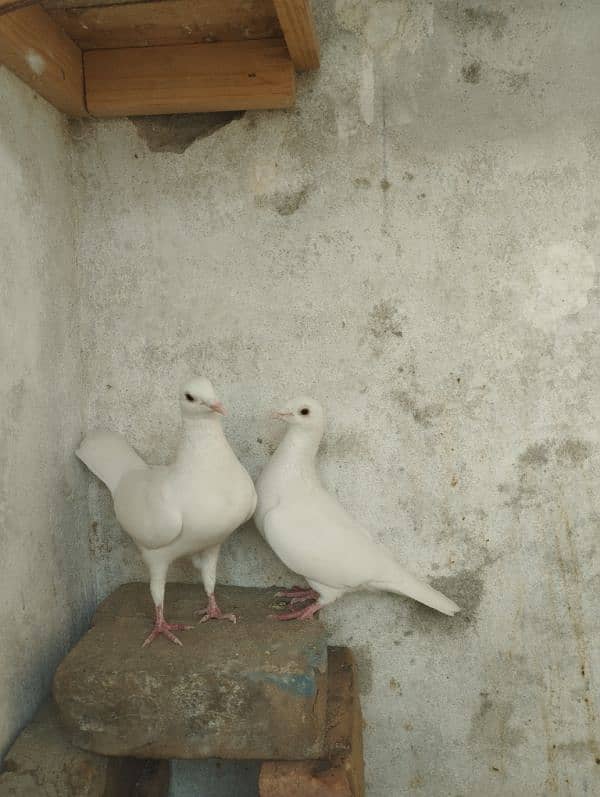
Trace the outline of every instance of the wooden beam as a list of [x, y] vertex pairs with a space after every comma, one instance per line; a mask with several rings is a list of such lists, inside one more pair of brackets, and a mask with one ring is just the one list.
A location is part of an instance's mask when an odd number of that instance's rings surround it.
[[295, 75], [292, 63], [282, 40], [263, 39], [243, 42], [96, 50], [84, 52], [84, 64], [88, 107], [91, 114], [102, 117], [233, 110], [285, 108], [293, 104], [295, 97]]
[[33, 5], [39, 2], [39, 0], [0, 0], [0, 15], [2, 15], [28, 6]]
[[56, 24], [40, 6], [33, 6], [0, 16], [0, 63], [7, 67], [55, 107], [72, 116], [83, 116], [87, 114], [85, 105], [82, 57], [81, 51], [74, 43]]
[[289, 52], [296, 69], [303, 71], [319, 68], [319, 44], [311, 8], [309, 0], [274, 0], [274, 4]]
[[[71, 9], [89, 7], [104, 7], [112, 5], [116, 5], [137, 4], [149, 1], [147, 0], [37, 0], [47, 9]], [[156, 2], [168, 2], [168, 0], [156, 0]]]
[[281, 37], [281, 29], [271, 0], [246, 0], [242, 3], [237, 0], [154, 0], [150, 2], [133, 3], [86, 8], [48, 10], [52, 17], [83, 50], [95, 49], [238, 40]]

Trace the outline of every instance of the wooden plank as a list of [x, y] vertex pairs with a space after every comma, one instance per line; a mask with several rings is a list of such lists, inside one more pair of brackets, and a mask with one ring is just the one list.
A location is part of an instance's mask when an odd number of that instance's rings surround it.
[[274, 0], [274, 4], [289, 52], [296, 69], [303, 71], [319, 68], [319, 44], [311, 8], [309, 0]]
[[[112, 5], [121, 5], [143, 3], [148, 0], [39, 0], [45, 9], [69, 9], [89, 7], [104, 7]], [[155, 0], [158, 2], [166, 2], [169, 0]], [[241, 1], [246, 3], [246, 0]]]
[[295, 72], [282, 39], [265, 39], [243, 42], [131, 48], [104, 50], [91, 50], [84, 53], [84, 63], [88, 108], [93, 115], [104, 117], [209, 111], [282, 108], [291, 107], [295, 97]]
[[40, 6], [31, 6], [0, 17], [0, 63], [7, 67], [58, 109], [72, 116], [82, 116], [86, 114], [81, 50], [56, 24]]
[[39, 0], [0, 0], [0, 15], [2, 15], [28, 6], [33, 5], [39, 2]]
[[49, 12], [55, 20], [82, 49], [120, 48], [138, 46], [144, 46], [269, 38], [281, 37], [281, 29], [271, 0], [177, 0], [154, 0], [150, 2], [89, 8], [54, 9]]

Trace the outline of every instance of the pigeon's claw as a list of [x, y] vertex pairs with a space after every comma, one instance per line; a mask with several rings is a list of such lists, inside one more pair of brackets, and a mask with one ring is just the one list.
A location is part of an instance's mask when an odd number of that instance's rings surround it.
[[317, 600], [319, 597], [319, 593], [311, 589], [297, 586], [294, 586], [288, 590], [283, 590], [276, 592], [274, 598], [288, 598], [290, 605], [292, 605], [309, 600]]
[[175, 631], [190, 630], [194, 626], [183, 624], [171, 624], [165, 621], [163, 614], [162, 606], [157, 606], [154, 628], [142, 645], [143, 649], [148, 646], [160, 635], [164, 635], [168, 640], [177, 645], [182, 646], [182, 642], [171, 632]]
[[310, 618], [322, 608], [321, 604], [317, 600], [309, 605], [297, 610], [271, 615], [269, 615], [269, 618], [281, 621], [294, 620], [294, 619], [305, 620]]
[[209, 604], [205, 609], [199, 610], [195, 613], [201, 616], [201, 624], [211, 619], [224, 620], [229, 620], [235, 624], [237, 621], [236, 615], [232, 613], [222, 613], [217, 604], [214, 594], [209, 595]]

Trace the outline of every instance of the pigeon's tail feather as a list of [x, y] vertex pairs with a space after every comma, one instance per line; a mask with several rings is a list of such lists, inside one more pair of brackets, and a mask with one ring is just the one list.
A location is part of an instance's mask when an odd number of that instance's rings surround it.
[[131, 470], [147, 469], [147, 465], [120, 434], [111, 432], [92, 432], [85, 437], [76, 453], [79, 458], [99, 479], [103, 481], [113, 494], [116, 488], [124, 475]]
[[398, 566], [398, 571], [392, 581], [378, 582], [373, 585], [382, 590], [404, 595], [420, 602], [444, 614], [451, 616], [460, 611], [460, 607], [440, 592], [417, 578], [411, 573]]

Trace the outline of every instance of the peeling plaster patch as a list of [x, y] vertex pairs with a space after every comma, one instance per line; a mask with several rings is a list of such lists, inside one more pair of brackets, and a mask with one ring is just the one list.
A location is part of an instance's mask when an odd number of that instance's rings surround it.
[[368, 53], [363, 53], [361, 57], [361, 73], [359, 95], [359, 103], [361, 115], [365, 123], [370, 126], [374, 120], [375, 77], [374, 72], [373, 61]]
[[547, 330], [554, 330], [557, 322], [568, 316], [576, 314], [588, 305], [588, 293], [595, 285], [595, 266], [594, 259], [584, 246], [576, 242], [566, 241], [535, 249], [531, 255], [531, 265], [534, 276], [534, 283], [531, 290], [525, 294], [523, 310], [528, 321], [534, 326]]
[[38, 76], [42, 75], [44, 71], [46, 66], [46, 62], [43, 56], [34, 50], [29, 50], [26, 55], [26, 59], [27, 63], [32, 71]]
[[399, 50], [402, 44], [402, 35], [409, 12], [407, 4], [397, 2], [397, 0], [387, 0], [387, 2], [380, 2], [371, 5], [365, 29], [367, 40], [374, 51], [391, 50]]
[[145, 142], [151, 152], [168, 152], [181, 154], [197, 139], [206, 138], [233, 121], [238, 119], [245, 115], [243, 111], [185, 114], [173, 114], [149, 116], [128, 117], [135, 127], [138, 134]]

